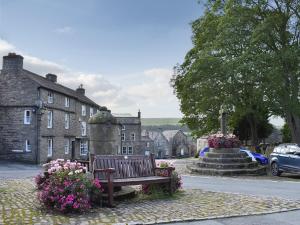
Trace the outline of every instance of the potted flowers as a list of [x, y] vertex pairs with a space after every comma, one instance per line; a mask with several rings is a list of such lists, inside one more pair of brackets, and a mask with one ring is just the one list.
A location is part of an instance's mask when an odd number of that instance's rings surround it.
[[91, 194], [95, 196], [100, 195], [103, 190], [99, 180], [95, 179], [89, 179], [86, 173], [86, 168], [77, 162], [71, 162], [68, 160], [58, 159], [50, 162], [44, 165], [45, 171], [43, 175], [39, 175], [35, 177], [35, 180], [38, 192], [38, 198], [41, 203], [48, 208], [59, 211], [63, 213], [76, 212], [82, 212], [87, 210], [91, 208]]

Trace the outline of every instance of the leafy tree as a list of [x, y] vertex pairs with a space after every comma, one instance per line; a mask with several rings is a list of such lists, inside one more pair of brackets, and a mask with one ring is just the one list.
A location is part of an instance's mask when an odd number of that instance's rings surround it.
[[[299, 99], [300, 31], [300, 7], [299, 0], [209, 0], [205, 14], [202, 17], [192, 23], [194, 47], [187, 53], [184, 63], [176, 67], [176, 72], [172, 83], [181, 104], [181, 109], [184, 115], [183, 121], [188, 124], [195, 134], [199, 135], [213, 131], [218, 128], [218, 111], [221, 104], [236, 110], [231, 110], [231, 120], [238, 121], [234, 116], [241, 118], [245, 115], [253, 115], [257, 116], [264, 115], [277, 115], [285, 118], [291, 130], [293, 140], [300, 143], [300, 106]], [[254, 119], [251, 126], [255, 129], [258, 120]], [[234, 111], [244, 112], [242, 116]], [[263, 108], [267, 113], [261, 113]]]

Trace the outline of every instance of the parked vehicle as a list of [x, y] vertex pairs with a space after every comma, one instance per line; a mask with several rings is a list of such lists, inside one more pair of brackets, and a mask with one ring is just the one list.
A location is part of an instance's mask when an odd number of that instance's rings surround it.
[[276, 176], [280, 176], [282, 172], [296, 173], [300, 173], [300, 146], [299, 144], [295, 144], [285, 143], [287, 144], [282, 144], [274, 148], [273, 152], [270, 156], [270, 161], [271, 171], [272, 175]]
[[254, 152], [251, 151], [245, 148], [240, 148], [240, 151], [243, 152], [247, 153], [250, 158], [251, 156], [252, 160], [253, 161], [257, 161], [259, 164], [264, 165], [268, 165], [268, 158], [261, 154]]
[[200, 157], [204, 157], [206, 152], [209, 152], [209, 147], [205, 147], [200, 151], [199, 156]]

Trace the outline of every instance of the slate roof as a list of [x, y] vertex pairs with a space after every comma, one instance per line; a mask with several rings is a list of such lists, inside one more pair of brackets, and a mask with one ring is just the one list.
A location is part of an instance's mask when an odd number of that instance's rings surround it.
[[68, 96], [76, 99], [84, 103], [86, 103], [97, 107], [101, 107], [99, 105], [84, 95], [78, 93], [74, 90], [57, 83], [55, 83], [51, 81], [46, 78], [36, 74], [27, 70], [23, 70], [29, 78], [40, 85], [40, 87], [42, 87]]
[[168, 141], [169, 141], [174, 138], [175, 135], [179, 132], [181, 131], [179, 130], [166, 130], [162, 132], [164, 136], [165, 136]]

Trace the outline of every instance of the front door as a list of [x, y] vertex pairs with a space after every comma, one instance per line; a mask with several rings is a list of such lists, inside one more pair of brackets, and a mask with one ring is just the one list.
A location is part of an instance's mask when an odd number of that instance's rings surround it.
[[75, 158], [75, 143], [74, 139], [71, 143], [71, 160], [74, 160]]

